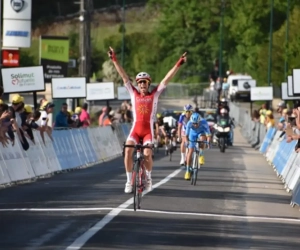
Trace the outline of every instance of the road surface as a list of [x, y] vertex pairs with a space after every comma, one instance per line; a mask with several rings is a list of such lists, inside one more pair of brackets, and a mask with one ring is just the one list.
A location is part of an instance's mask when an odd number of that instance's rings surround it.
[[6, 250], [63, 250], [68, 249], [99, 250], [144, 249], [163, 250], [216, 249], [220, 250], [231, 249], [268, 249], [273, 250], [277, 249], [300, 250], [300, 213], [297, 208], [289, 207], [290, 195], [283, 190], [283, 185], [277, 178], [273, 170], [259, 153], [248, 146], [237, 128], [234, 147], [229, 148], [224, 155], [214, 148], [205, 152], [206, 162], [199, 172], [198, 186], [191, 186], [189, 181], [183, 179], [184, 172], [179, 166], [179, 152], [175, 153], [172, 163], [161, 152], [155, 157], [153, 177], [154, 190], [143, 197], [142, 210], [138, 212], [133, 212], [131, 195], [123, 193], [125, 177], [122, 159], [116, 159], [98, 166], [58, 175], [52, 178], [40, 180], [33, 183], [0, 190], [0, 248]]

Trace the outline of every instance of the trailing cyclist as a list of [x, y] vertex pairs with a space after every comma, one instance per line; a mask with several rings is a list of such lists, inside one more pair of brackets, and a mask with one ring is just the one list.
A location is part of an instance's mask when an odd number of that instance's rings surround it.
[[181, 142], [181, 147], [180, 145], [181, 153], [181, 157], [180, 164], [182, 167], [185, 163], [186, 154], [185, 156], [186, 149], [185, 144], [187, 143], [186, 136], [186, 126], [192, 114], [193, 110], [193, 109], [192, 105], [188, 104], [184, 106], [184, 111], [179, 118], [178, 123], [178, 142]]
[[[153, 145], [153, 137], [154, 139], [153, 128], [154, 116], [156, 112], [157, 108], [158, 99], [160, 95], [166, 87], [169, 82], [175, 75], [178, 71], [181, 65], [186, 62], [186, 53], [183, 54], [178, 61], [167, 74], [158, 86], [154, 88], [150, 93], [149, 89], [151, 82], [151, 78], [149, 74], [145, 72], [138, 73], [135, 80], [136, 80], [138, 86], [138, 90], [134, 87], [128, 76], [122, 67], [118, 62], [114, 51], [110, 46], [108, 53], [108, 55], [111, 59], [116, 69], [123, 81], [125, 86], [129, 93], [131, 98], [133, 118], [133, 124], [129, 135], [126, 141], [126, 145], [135, 145], [142, 142], [143, 145]], [[126, 147], [124, 161], [127, 178], [124, 193], [132, 193], [132, 184], [131, 184], [133, 164], [133, 156], [134, 148]], [[147, 184], [146, 188], [149, 192], [152, 188], [152, 184], [151, 173], [153, 165], [151, 148], [144, 149], [145, 164], [147, 179]]]
[[[191, 170], [192, 157], [194, 150], [195, 145], [197, 144], [194, 142], [198, 140], [203, 141], [207, 141], [209, 144], [211, 140], [211, 135], [209, 127], [207, 121], [201, 117], [198, 113], [193, 113], [186, 127], [186, 136], [189, 142], [188, 143], [187, 163], [186, 166], [185, 180], [190, 180], [191, 176]], [[200, 148], [201, 148], [201, 150], [199, 160], [200, 165], [203, 165], [205, 162], [203, 152], [205, 145], [206, 144], [202, 144]]]

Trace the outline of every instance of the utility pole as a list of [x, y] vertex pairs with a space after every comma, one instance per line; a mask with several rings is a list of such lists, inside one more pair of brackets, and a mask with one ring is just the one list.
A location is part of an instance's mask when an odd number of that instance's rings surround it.
[[[272, 54], [273, 36], [273, 14], [274, 4], [274, 0], [271, 0], [270, 13], [270, 29], [269, 46], [269, 52], [268, 69], [268, 78], [267, 83], [268, 81], [268, 86], [272, 86], [271, 81], [272, 61]], [[270, 109], [272, 105], [272, 101], [268, 101], [267, 104], [267, 109]]]
[[224, 19], [224, 13], [225, 5], [224, 0], [221, 0], [221, 13], [220, 30], [220, 46], [219, 50], [220, 48], [219, 55], [219, 77], [222, 77], [222, 62], [223, 58], [222, 60], [223, 46], [223, 35]]
[[[86, 83], [89, 83], [91, 74], [91, 28], [92, 6], [92, 0], [80, 0], [80, 14], [79, 19], [80, 23], [79, 34], [79, 47], [80, 51], [79, 68], [79, 76], [81, 77], [85, 77], [86, 79]], [[79, 99], [77, 99], [77, 107], [79, 104]]]
[[289, 35], [289, 22], [290, 6], [290, 0], [288, 0], [287, 5], [286, 22], [286, 36], [285, 41], [286, 39], [285, 46], [285, 55], [284, 72], [284, 76], [285, 82], [287, 78], [288, 66], [288, 51]]

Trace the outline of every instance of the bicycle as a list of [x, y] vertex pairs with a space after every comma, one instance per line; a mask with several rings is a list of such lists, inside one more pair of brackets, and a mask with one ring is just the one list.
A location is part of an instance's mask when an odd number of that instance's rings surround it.
[[124, 143], [123, 147], [126, 148], [126, 147], [133, 148], [136, 150], [136, 155], [134, 160], [134, 164], [133, 168], [132, 175], [131, 183], [133, 187], [134, 203], [134, 211], [141, 208], [141, 204], [142, 194], [146, 187], [147, 178], [146, 177], [146, 169], [144, 164], [144, 160], [143, 149], [148, 148], [152, 149], [152, 146], [147, 146], [149, 145], [143, 146], [142, 144], [132, 145], [127, 145]]
[[[199, 164], [200, 150], [200, 145], [203, 144], [209, 144], [209, 142], [205, 141], [188, 141], [191, 142], [196, 142], [196, 146], [195, 144], [192, 160], [193, 160], [192, 173], [191, 181], [191, 185], [196, 185], [197, 179], [198, 170], [199, 170], [201, 166], [201, 164], [199, 168]], [[201, 148], [202, 152], [203, 154], [203, 150]]]

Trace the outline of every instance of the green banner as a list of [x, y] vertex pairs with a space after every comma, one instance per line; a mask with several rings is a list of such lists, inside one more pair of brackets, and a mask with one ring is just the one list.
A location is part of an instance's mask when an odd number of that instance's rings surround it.
[[69, 63], [69, 41], [67, 37], [43, 37], [45, 36], [41, 37], [40, 45], [41, 59], [51, 60], [56, 61]]

